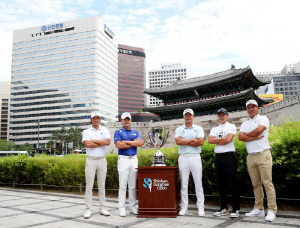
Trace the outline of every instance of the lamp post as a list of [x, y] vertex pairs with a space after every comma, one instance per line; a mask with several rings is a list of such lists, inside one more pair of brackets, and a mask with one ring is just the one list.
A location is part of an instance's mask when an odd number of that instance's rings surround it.
[[40, 120], [38, 120], [38, 154], [39, 152], [39, 132], [40, 124]]

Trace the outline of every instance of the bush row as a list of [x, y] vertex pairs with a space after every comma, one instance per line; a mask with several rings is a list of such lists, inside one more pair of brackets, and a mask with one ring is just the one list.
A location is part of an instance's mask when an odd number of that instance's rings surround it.
[[[82, 183], [85, 184], [85, 176], [84, 171], [86, 155], [68, 155], [61, 157], [40, 156], [31, 158], [24, 156], [0, 158], [0, 182], [5, 183], [11, 183], [14, 181], [20, 184], [38, 184], [42, 181], [48, 185], [65, 186], [78, 186]], [[270, 130], [269, 139], [271, 145], [273, 158], [273, 181], [276, 189], [277, 197], [286, 198], [300, 198], [300, 165], [300, 157], [299, 153], [300, 143], [300, 122], [286, 122], [278, 126], [271, 126]], [[217, 195], [218, 191], [214, 171], [214, 145], [210, 145], [205, 139], [201, 154], [203, 166], [203, 181], [204, 193], [207, 195]], [[247, 171], [246, 158], [247, 154], [244, 142], [239, 141], [236, 135], [235, 139], [236, 155], [238, 162], [238, 167], [237, 178], [241, 195], [246, 196], [253, 196], [252, 186], [250, 178]], [[117, 154], [107, 154], [108, 169], [106, 183], [106, 189], [118, 189]], [[161, 149], [166, 158], [167, 165], [174, 166], [178, 166], [178, 146]], [[142, 150], [141, 148], [138, 153], [139, 166], [151, 166], [152, 162], [152, 157], [157, 149]], [[189, 190], [190, 193], [194, 193], [194, 183], [190, 175]], [[95, 180], [95, 187], [97, 185]]]

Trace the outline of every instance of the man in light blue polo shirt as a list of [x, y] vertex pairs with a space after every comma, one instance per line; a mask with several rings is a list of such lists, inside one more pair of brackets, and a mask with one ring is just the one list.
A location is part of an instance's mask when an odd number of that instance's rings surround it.
[[136, 186], [137, 176], [138, 160], [136, 155], [137, 153], [137, 147], [143, 146], [143, 141], [141, 136], [139, 132], [130, 128], [131, 122], [131, 114], [126, 112], [121, 115], [121, 122], [123, 127], [119, 130], [115, 131], [114, 138], [114, 143], [118, 149], [118, 162], [119, 184], [119, 215], [122, 217], [126, 217], [125, 207], [126, 195], [127, 183], [128, 185], [129, 205], [130, 209], [130, 213], [134, 214], [138, 214], [136, 206]]
[[185, 124], [177, 128], [175, 132], [175, 140], [177, 145], [179, 145], [179, 157], [178, 162], [181, 181], [181, 209], [178, 215], [184, 215], [187, 213], [188, 201], [188, 187], [189, 175], [191, 171], [193, 176], [194, 181], [197, 200], [198, 214], [200, 216], [205, 216], [204, 207], [204, 195], [202, 183], [202, 163], [200, 155], [201, 151], [201, 147], [204, 142], [204, 133], [203, 128], [193, 123], [193, 120], [195, 116], [192, 109], [185, 109], [183, 113], [183, 117], [185, 121]]

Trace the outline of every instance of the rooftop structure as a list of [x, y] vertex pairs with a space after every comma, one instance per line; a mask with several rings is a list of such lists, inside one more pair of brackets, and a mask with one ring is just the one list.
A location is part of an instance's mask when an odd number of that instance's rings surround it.
[[260, 87], [270, 83], [270, 81], [262, 78], [255, 77], [250, 67], [239, 69], [231, 68], [231, 69], [213, 74], [184, 80], [178, 80], [172, 84], [157, 88], [145, 90], [145, 93], [163, 100], [164, 106], [146, 107], [143, 110], [148, 111], [160, 116], [164, 120], [168, 119], [181, 118], [182, 116], [182, 111], [186, 108], [190, 108], [194, 109], [195, 115], [201, 115], [217, 113], [217, 111], [220, 107], [224, 107], [231, 111], [244, 110], [246, 101], [250, 99], [255, 99], [260, 106], [273, 102], [273, 99], [268, 98], [266, 99], [259, 97], [253, 92]]

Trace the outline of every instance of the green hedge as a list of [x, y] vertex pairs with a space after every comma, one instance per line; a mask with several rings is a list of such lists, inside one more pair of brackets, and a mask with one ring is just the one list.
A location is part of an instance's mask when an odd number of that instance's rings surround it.
[[[5, 183], [11, 183], [14, 181], [20, 184], [39, 184], [41, 181], [46, 184], [60, 186], [79, 186], [81, 183], [85, 184], [85, 178], [84, 171], [86, 155], [69, 155], [61, 157], [40, 156], [29, 158], [25, 156], [11, 157], [0, 157], [0, 182]], [[284, 198], [300, 198], [300, 157], [299, 153], [300, 141], [300, 122], [292, 121], [276, 126], [271, 126], [270, 130], [269, 139], [271, 145], [273, 158], [273, 181], [276, 189], [277, 197]], [[204, 193], [207, 195], [217, 195], [218, 191], [214, 171], [214, 153], [213, 151], [214, 145], [209, 145], [205, 139], [201, 154], [203, 166], [203, 181]], [[240, 142], [236, 135], [235, 140], [236, 154], [238, 162], [238, 172], [237, 176], [241, 195], [248, 196], [253, 196], [252, 185], [247, 171], [246, 160], [247, 153], [244, 142]], [[108, 163], [108, 168], [106, 184], [106, 189], [118, 189], [117, 154], [109, 154], [106, 156]], [[141, 148], [138, 153], [139, 166], [150, 166], [152, 163], [152, 157], [157, 149], [142, 150]], [[161, 149], [166, 157], [167, 165], [173, 166], [177, 166], [178, 154], [178, 146]], [[189, 189], [189, 193], [194, 193], [194, 184], [190, 176]]]

